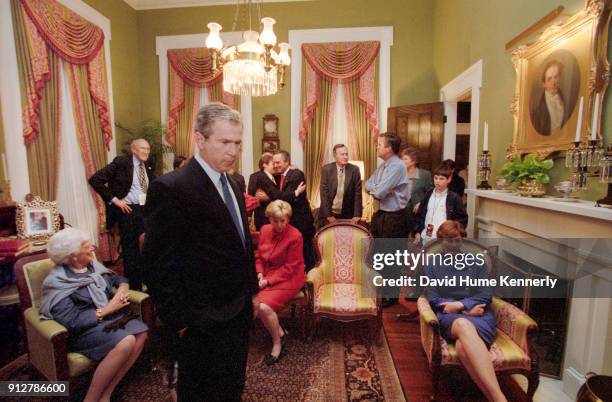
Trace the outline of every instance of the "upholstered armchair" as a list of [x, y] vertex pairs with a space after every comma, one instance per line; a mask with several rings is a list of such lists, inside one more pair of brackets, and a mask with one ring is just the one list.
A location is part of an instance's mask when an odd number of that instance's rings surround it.
[[307, 273], [306, 288], [308, 306], [307, 311], [311, 338], [321, 318], [347, 322], [361, 320], [369, 320], [371, 324], [372, 336], [376, 336], [382, 326], [382, 311], [380, 298], [378, 298], [372, 280], [374, 273], [365, 263], [365, 257], [369, 251], [372, 238], [368, 230], [347, 220], [340, 220], [325, 226], [319, 230], [315, 237], [314, 242], [317, 258], [317, 265]]
[[[23, 326], [27, 339], [26, 345], [28, 350], [30, 366], [40, 375], [50, 381], [64, 381], [80, 375], [95, 367], [95, 362], [80, 353], [67, 353], [67, 343], [68, 333], [65, 327], [53, 320], [40, 320], [39, 315], [39, 309], [42, 293], [42, 286], [43, 280], [55, 266], [46, 253], [20, 259], [15, 266], [16, 277], [23, 317]], [[153, 329], [153, 311], [151, 299], [145, 292], [130, 291], [131, 302], [130, 307], [149, 327]]]
[[[494, 366], [497, 375], [522, 374], [528, 379], [527, 397], [531, 401], [539, 384], [539, 370], [537, 354], [532, 344], [537, 328], [536, 322], [520, 309], [513, 305], [497, 297], [493, 297], [491, 307], [496, 317], [497, 325], [496, 337], [489, 350]], [[454, 345], [448, 344], [440, 334], [439, 321], [428, 300], [425, 296], [421, 296], [417, 303], [420, 319], [420, 326], [421, 342], [433, 375], [433, 399], [436, 400], [436, 393], [439, 388], [439, 381], [442, 371], [446, 369], [464, 369], [461, 363]], [[474, 241], [464, 240], [464, 247], [463, 252], [476, 253], [487, 250]], [[440, 242], [433, 242], [424, 248], [426, 252], [433, 253], [440, 251]], [[489, 258], [488, 265], [492, 271], [492, 263]]]

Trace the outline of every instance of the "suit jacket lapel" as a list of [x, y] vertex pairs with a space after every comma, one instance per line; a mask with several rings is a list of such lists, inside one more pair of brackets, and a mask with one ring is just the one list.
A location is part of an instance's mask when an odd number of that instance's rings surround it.
[[344, 183], [344, 194], [346, 195], [348, 192], [351, 185], [351, 183], [353, 175], [352, 171], [353, 171], [351, 164], [347, 164], [344, 171], [345, 178]]
[[333, 199], [334, 199], [337, 192], [338, 180], [337, 172], [337, 168], [334, 164], [333, 168], [330, 173], [331, 175], [329, 179], [330, 187], [330, 195], [329, 193], [330, 199], [330, 201], [333, 205]]
[[[229, 232], [233, 233], [236, 241], [242, 244], [240, 236], [224, 201], [212, 180], [196, 160], [193, 157], [187, 166], [190, 170], [190, 174], [193, 178], [194, 187], [199, 190], [195, 191], [195, 196], [199, 198], [201, 203], [215, 213], [209, 214], [219, 221], [219, 225], [231, 225]], [[229, 181], [235, 195], [238, 191], [236, 186], [232, 179], [228, 177]], [[242, 200], [243, 206], [239, 208], [241, 215], [244, 208], [244, 201]], [[241, 197], [235, 196], [240, 206], [240, 200]], [[245, 238], [247, 233], [245, 231]], [[244, 227], [244, 218], [243, 225]]]
[[[239, 188], [236, 182], [228, 176], [228, 180], [236, 198], [238, 204], [241, 221], [244, 235], [245, 239], [245, 248], [250, 247], [250, 243], [249, 239], [250, 235], [246, 213], [246, 208], [243, 194], [241, 193]], [[236, 234], [240, 237], [239, 233]]]

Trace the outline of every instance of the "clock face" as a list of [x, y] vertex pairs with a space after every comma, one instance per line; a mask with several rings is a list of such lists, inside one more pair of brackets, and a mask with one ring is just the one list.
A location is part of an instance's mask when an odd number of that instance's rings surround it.
[[266, 134], [276, 134], [277, 132], [276, 121], [272, 120], [268, 120], [270, 121], [266, 121], [264, 125], [264, 129]]

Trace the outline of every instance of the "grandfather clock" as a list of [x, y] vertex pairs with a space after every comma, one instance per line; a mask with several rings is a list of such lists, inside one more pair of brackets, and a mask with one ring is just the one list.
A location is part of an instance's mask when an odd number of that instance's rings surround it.
[[262, 149], [262, 153], [267, 152], [274, 153], [280, 150], [280, 140], [278, 134], [278, 124], [279, 120], [277, 116], [272, 114], [268, 114], [263, 117], [263, 128]]

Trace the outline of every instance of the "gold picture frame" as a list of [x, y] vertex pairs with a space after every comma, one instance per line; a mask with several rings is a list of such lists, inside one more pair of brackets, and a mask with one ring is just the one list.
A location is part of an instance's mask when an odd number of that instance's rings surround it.
[[57, 206], [57, 202], [53, 201], [44, 201], [39, 197], [35, 196], [33, 200], [25, 203], [18, 203], [15, 217], [16, 221], [17, 237], [21, 239], [38, 240], [47, 240], [60, 229], [60, 215]]
[[600, 100], [597, 133], [597, 138], [601, 140], [601, 119], [604, 94], [609, 82], [610, 74], [610, 66], [607, 60], [608, 27], [611, 7], [602, 0], [586, 0], [585, 8], [562, 23], [548, 28], [535, 42], [516, 48], [512, 53], [512, 60], [517, 76], [515, 94], [510, 107], [514, 122], [513, 142], [507, 149], [506, 159], [512, 160], [517, 155], [532, 153], [545, 158], [556, 152], [565, 151], [573, 147], [577, 129], [580, 98], [584, 97], [584, 104], [580, 137], [581, 141], [585, 142], [590, 138], [595, 94], [600, 93]]

